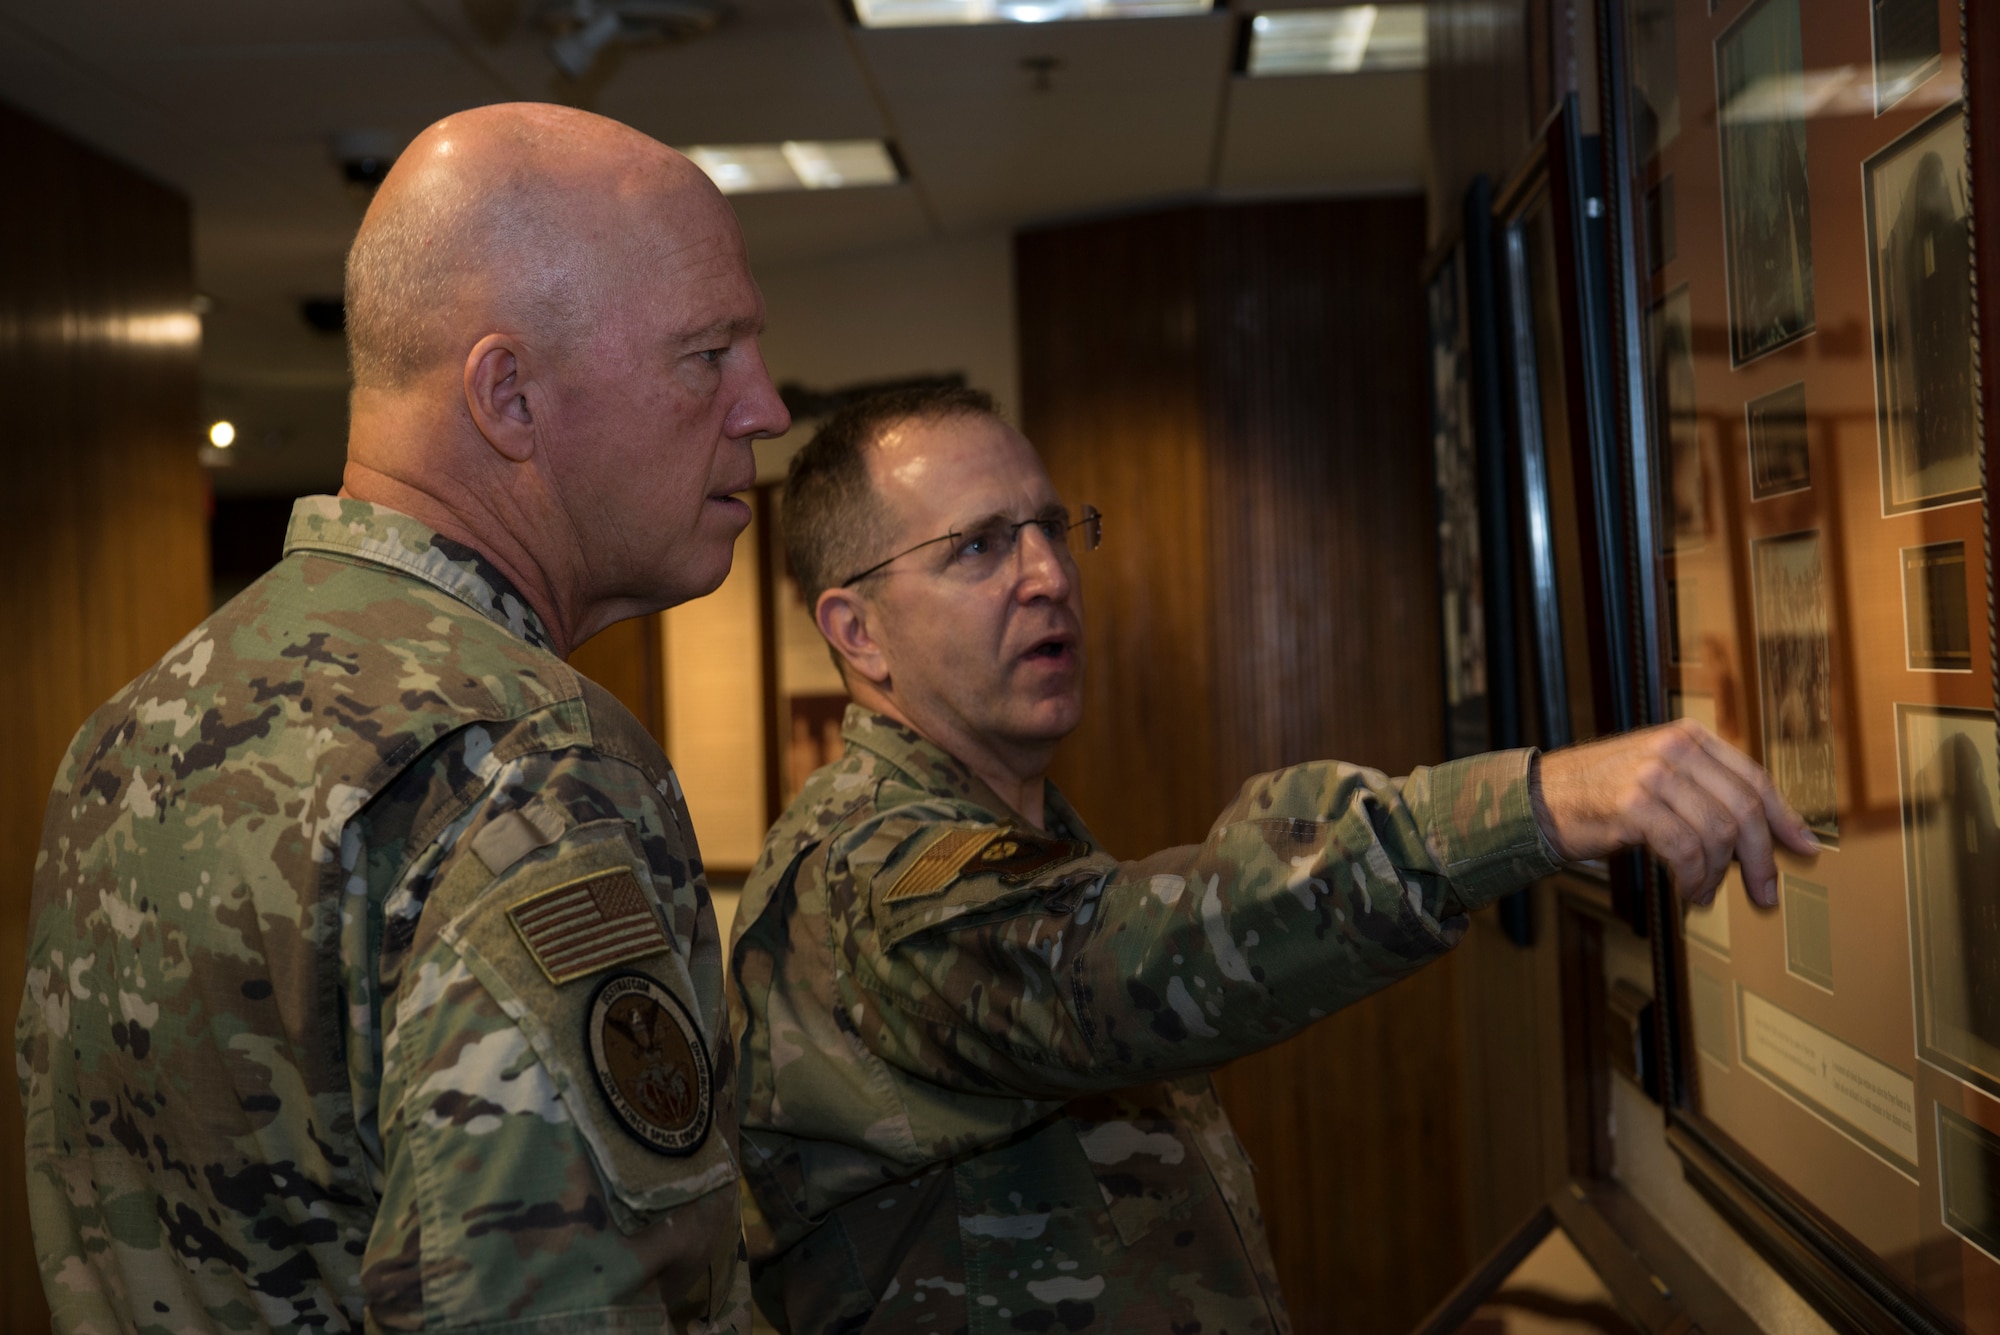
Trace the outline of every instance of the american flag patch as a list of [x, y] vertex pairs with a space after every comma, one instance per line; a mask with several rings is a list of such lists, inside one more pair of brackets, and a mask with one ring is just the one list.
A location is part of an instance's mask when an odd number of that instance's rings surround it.
[[666, 950], [672, 945], [652, 906], [631, 872], [622, 868], [558, 886], [511, 906], [507, 915], [534, 959], [551, 982], [559, 986], [614, 965]]

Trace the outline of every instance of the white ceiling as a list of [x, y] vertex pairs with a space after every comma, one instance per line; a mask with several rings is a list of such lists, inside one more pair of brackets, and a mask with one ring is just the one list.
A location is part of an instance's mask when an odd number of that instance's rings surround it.
[[[257, 423], [267, 454], [337, 459], [346, 368], [340, 339], [312, 333], [297, 313], [301, 298], [339, 293], [342, 258], [366, 199], [339, 176], [334, 136], [370, 132], [399, 145], [435, 119], [470, 104], [521, 98], [582, 104], [674, 144], [883, 137], [897, 144], [910, 180], [892, 188], [736, 197], [755, 264], [788, 264], [1168, 200], [1415, 187], [1423, 177], [1423, 86], [1421, 73], [1250, 80], [1231, 74], [1240, 12], [1286, 6], [1287, 0], [1233, 0], [1238, 9], [1194, 18], [872, 31], [851, 27], [837, 0], [738, 0], [733, 18], [714, 34], [684, 46], [615, 51], [584, 84], [562, 78], [547, 58], [522, 0], [0, 0], [0, 97], [185, 192], [195, 205], [197, 281], [214, 306], [204, 321], [203, 371], [208, 400]], [[1023, 60], [1056, 60], [1045, 90]], [[252, 479], [219, 477], [218, 489], [240, 489]]]

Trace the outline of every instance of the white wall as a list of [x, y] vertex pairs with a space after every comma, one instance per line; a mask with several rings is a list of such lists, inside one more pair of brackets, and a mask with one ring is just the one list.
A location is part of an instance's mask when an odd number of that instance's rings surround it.
[[[753, 266], [767, 302], [767, 324], [762, 347], [774, 381], [796, 381], [817, 390], [918, 375], [963, 372], [972, 386], [991, 392], [1010, 415], [1016, 414], [1018, 395], [1011, 237], [1004, 232], [921, 243], [789, 266]], [[801, 423], [781, 440], [759, 443], [760, 479], [773, 480], [809, 435], [811, 423]]]

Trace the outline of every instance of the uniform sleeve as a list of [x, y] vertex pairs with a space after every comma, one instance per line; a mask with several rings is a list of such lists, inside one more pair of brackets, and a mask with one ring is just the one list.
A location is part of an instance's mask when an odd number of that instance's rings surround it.
[[623, 762], [574, 751], [512, 762], [416, 864], [430, 886], [420, 905], [392, 903], [386, 933], [415, 924], [383, 1007], [380, 1116], [384, 1190], [361, 1272], [370, 1329], [534, 1332], [737, 1328], [744, 1296], [736, 1262], [736, 1171], [731, 1058], [720, 1011], [720, 946], [677, 794]]
[[891, 1064], [949, 1089], [1047, 1099], [1204, 1070], [1268, 1045], [1410, 973], [1457, 942], [1469, 911], [1556, 868], [1533, 814], [1527, 784], [1532, 751], [1516, 751], [1458, 761], [1396, 779], [1343, 763], [1310, 764], [1250, 780], [1202, 842], [1122, 864], [1100, 854], [1063, 859], [1060, 849], [1018, 847], [995, 830], [890, 812], [836, 849], [828, 878], [841, 944], [859, 988], [870, 995], [868, 1044]]

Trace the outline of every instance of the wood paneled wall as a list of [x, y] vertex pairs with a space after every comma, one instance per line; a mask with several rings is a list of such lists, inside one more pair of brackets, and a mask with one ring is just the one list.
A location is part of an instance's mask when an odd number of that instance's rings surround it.
[[[165, 651], [208, 612], [206, 489], [197, 461], [199, 403], [189, 215], [185, 199], [0, 105], [0, 160], [8, 163], [9, 187], [0, 200], [0, 398], [7, 405], [7, 485], [0, 488], [0, 530], [8, 544], [0, 611], [10, 642], [0, 661], [0, 752], [8, 761], [0, 771], [0, 1001], [9, 1050], [22, 985], [30, 885], [49, 782], [73, 733], [91, 710]], [[12, 1080], [0, 1105], [0, 1332], [46, 1332], [49, 1323], [26, 1221], [21, 1111]]]
[[[1055, 776], [1108, 846], [1125, 857], [1201, 837], [1221, 805], [1251, 772], [1331, 755], [1398, 772], [1442, 756], [1442, 699], [1420, 269], [1425, 237], [1423, 200], [1395, 198], [1186, 209], [1027, 233], [1016, 243], [1024, 423], [1067, 499], [1097, 503], [1107, 514], [1106, 544], [1085, 566], [1090, 668], [1085, 726], [1064, 747]], [[1397, 1332], [1409, 1329], [1468, 1269], [1454, 961], [1448, 960], [1276, 1048], [1226, 1067], [1216, 1082], [1253, 1160], [1275, 1254], [1299, 1331]]]

